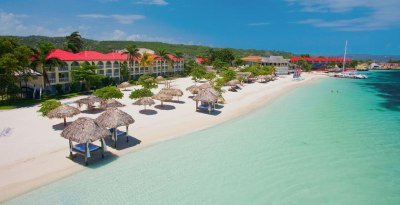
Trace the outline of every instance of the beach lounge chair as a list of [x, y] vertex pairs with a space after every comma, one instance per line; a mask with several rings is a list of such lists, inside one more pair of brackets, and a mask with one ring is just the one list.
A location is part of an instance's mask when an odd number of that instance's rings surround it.
[[73, 145], [72, 144], [71, 140], [70, 143], [70, 155], [71, 159], [74, 157], [72, 153], [74, 152], [75, 153], [81, 155], [85, 157], [85, 165], [88, 165], [88, 158], [92, 157], [91, 156], [91, 153], [98, 150], [102, 150], [101, 151], [102, 158], [104, 158], [104, 152], [107, 150], [103, 147], [105, 147], [105, 144], [104, 139], [101, 139], [102, 146], [98, 146], [94, 144], [90, 143], [81, 143]]
[[[126, 133], [125, 131], [122, 131], [118, 129], [114, 128], [111, 128], [109, 129], [111, 133], [114, 133], [114, 129], [116, 129], [116, 134], [115, 139], [113, 139], [114, 141], [114, 148], [118, 147], [117, 146], [117, 140], [119, 136], [126, 136], [126, 140], [127, 144], [129, 141], [129, 137]], [[113, 136], [111, 137], [113, 138]]]

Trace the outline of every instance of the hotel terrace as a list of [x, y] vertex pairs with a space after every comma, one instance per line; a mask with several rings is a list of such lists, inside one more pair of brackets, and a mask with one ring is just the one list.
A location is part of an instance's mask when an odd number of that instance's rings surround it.
[[[99, 67], [96, 73], [115, 79], [113, 80], [120, 81], [121, 73], [120, 69], [123, 64], [128, 66], [130, 78], [134, 79], [143, 74], [147, 74], [159, 76], [160, 75], [171, 75], [179, 73], [184, 70], [184, 59], [168, 54], [171, 61], [162, 58], [149, 49], [140, 49], [139, 53], [147, 52], [154, 59], [154, 63], [147, 67], [142, 67], [140, 64], [140, 58], [133, 58], [133, 63], [129, 62], [127, 54], [120, 52], [112, 52], [104, 54], [96, 51], [84, 51], [77, 53], [73, 53], [59, 49], [56, 49], [47, 56], [47, 59], [55, 58], [63, 62], [63, 66], [47, 68], [47, 73], [50, 85], [49, 87], [51, 91], [55, 91], [55, 85], [59, 84], [62, 85], [63, 89], [69, 89], [70, 84], [72, 81], [71, 71], [73, 67], [85, 64], [95, 65]], [[44, 81], [43, 76], [38, 76], [38, 78], [32, 79], [29, 83], [29, 87], [44, 87]]]

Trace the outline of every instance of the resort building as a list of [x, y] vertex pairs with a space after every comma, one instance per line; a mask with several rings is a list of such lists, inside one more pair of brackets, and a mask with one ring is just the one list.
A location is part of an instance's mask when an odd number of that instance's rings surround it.
[[277, 76], [278, 75], [286, 75], [293, 72], [295, 68], [295, 65], [291, 64], [289, 60], [290, 59], [284, 59], [283, 56], [271, 56], [267, 57], [263, 57], [261, 60], [261, 65], [266, 66], [272, 66], [275, 68]]
[[271, 56], [267, 57], [255, 56], [248, 56], [241, 59], [246, 62], [246, 64], [250, 65], [254, 63], [256, 63], [265, 66], [272, 66], [275, 68], [277, 76], [278, 75], [287, 75], [292, 72], [294, 71], [295, 67], [293, 64], [291, 64], [289, 59], [282, 58], [284, 57], [282, 56]]
[[[55, 58], [63, 62], [63, 66], [52, 67], [46, 68], [49, 82], [48, 81], [50, 91], [54, 91], [57, 84], [62, 85], [63, 89], [68, 89], [72, 80], [71, 72], [73, 67], [79, 66], [83, 64], [95, 65], [98, 66], [97, 73], [105, 76], [111, 78], [116, 81], [120, 81], [121, 77], [121, 66], [125, 65], [128, 66], [130, 79], [137, 79], [139, 75], [146, 74], [158, 76], [161, 75], [171, 75], [179, 73], [184, 70], [184, 59], [168, 54], [169, 59], [164, 59], [157, 55], [149, 49], [143, 49], [139, 51], [149, 53], [154, 62], [148, 66], [142, 66], [140, 63], [140, 58], [133, 58], [132, 60], [128, 60], [128, 55], [121, 52], [112, 52], [104, 54], [96, 51], [84, 51], [77, 53], [73, 53], [59, 49], [56, 49], [47, 56], [47, 59]], [[40, 76], [29, 84], [38, 87], [44, 87], [44, 81], [43, 76]]]
[[380, 68], [383, 69], [400, 69], [400, 63], [380, 63]]

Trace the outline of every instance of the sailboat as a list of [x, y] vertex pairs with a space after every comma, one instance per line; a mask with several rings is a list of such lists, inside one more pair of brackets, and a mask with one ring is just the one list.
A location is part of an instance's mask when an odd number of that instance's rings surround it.
[[344, 55], [343, 59], [343, 63], [342, 72], [341, 72], [334, 76], [336, 77], [345, 78], [360, 79], [364, 79], [368, 78], [368, 76], [363, 74], [360, 74], [355, 71], [345, 71], [346, 60], [347, 50], [348, 43], [346, 39], [345, 46]]

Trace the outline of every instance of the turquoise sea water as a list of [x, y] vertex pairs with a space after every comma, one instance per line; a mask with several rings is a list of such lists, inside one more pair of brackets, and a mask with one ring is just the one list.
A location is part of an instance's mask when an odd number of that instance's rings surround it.
[[325, 79], [296, 89], [252, 113], [235, 120], [173, 140], [147, 148], [120, 158], [105, 165], [86, 170], [43, 187], [9, 201], [5, 204], [208, 204], [348, 204], [400, 204], [400, 72], [368, 72], [369, 80]]

